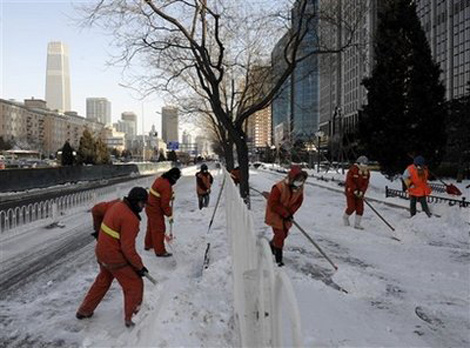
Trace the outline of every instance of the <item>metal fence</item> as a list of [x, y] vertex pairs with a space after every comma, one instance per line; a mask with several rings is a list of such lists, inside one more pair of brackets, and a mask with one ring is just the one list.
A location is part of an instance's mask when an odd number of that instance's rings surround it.
[[[464, 208], [470, 207], [470, 202], [466, 201], [465, 196], [460, 199], [454, 199], [430, 195], [426, 197], [427, 202], [432, 203], [447, 203], [451, 206], [456, 206]], [[386, 197], [398, 197], [404, 199], [409, 199], [408, 193], [401, 190], [391, 189], [386, 186], [385, 189], [385, 193]]]
[[[88, 190], [62, 196], [52, 199], [41, 201], [35, 203], [0, 211], [0, 233], [15, 229], [22, 226], [41, 220], [50, 219], [52, 223], [57, 222], [62, 215], [68, 214], [72, 214], [85, 206], [89, 206], [113, 194], [117, 197], [121, 197], [126, 194], [125, 190], [128, 188], [129, 184], [119, 184], [110, 186]], [[133, 185], [138, 185], [148, 187], [154, 179], [153, 176], [132, 181]]]
[[[300, 347], [304, 346], [302, 340], [300, 314], [292, 285], [286, 273], [280, 268], [274, 265], [273, 258], [268, 242], [265, 238], [258, 238], [255, 233], [252, 214], [242, 199], [228, 172], [224, 170], [226, 184], [225, 197], [227, 228], [231, 242], [232, 265], [234, 282], [234, 305], [235, 315], [240, 332], [241, 346], [246, 347], [276, 347], [287, 346]], [[284, 335], [290, 326], [290, 336]], [[291, 342], [286, 343], [289, 338]]]

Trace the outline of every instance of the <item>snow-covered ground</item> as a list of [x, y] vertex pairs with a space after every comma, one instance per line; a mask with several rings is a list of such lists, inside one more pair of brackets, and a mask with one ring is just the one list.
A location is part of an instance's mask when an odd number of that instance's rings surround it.
[[[470, 259], [468, 214], [470, 210], [436, 204], [430, 207], [442, 217], [427, 218], [423, 213], [410, 219], [408, 211], [377, 203], [373, 206], [396, 228], [394, 233], [366, 207], [363, 221], [364, 231], [342, 226], [341, 218], [345, 205], [343, 190], [334, 183], [326, 183], [309, 178], [313, 186], [306, 186], [304, 205], [294, 217], [340, 268], [336, 272], [300, 232], [292, 228], [285, 247], [285, 269], [293, 284], [300, 308], [305, 346], [401, 347], [405, 346], [460, 347], [470, 346]], [[233, 315], [231, 263], [222, 202], [209, 235], [207, 229], [221, 182], [216, 176], [209, 209], [198, 211], [194, 175], [197, 169], [193, 167], [183, 170], [183, 176], [176, 186], [174, 241], [168, 249], [174, 253], [174, 258], [162, 259], [142, 249], [146, 222], [144, 213], [136, 246], [151, 274], [159, 282], [156, 286], [145, 280], [144, 304], [140, 313], [135, 317], [136, 327], [130, 330], [124, 327], [121, 288], [115, 282], [91, 319], [79, 321], [73, 316], [97, 273], [98, 268], [93, 255], [94, 242], [91, 236], [88, 246], [59, 260], [50, 260], [50, 266], [0, 297], [1, 346], [14, 347], [32, 346], [139, 347], [238, 347], [239, 343]], [[2, 268], [15, 258], [19, 262], [30, 254], [39, 253], [51, 240], [67, 234], [90, 234], [91, 218], [85, 208], [82, 212], [63, 218], [64, 228], [52, 230], [37, 228], [0, 236]], [[265, 199], [255, 193], [252, 197], [252, 208], [257, 234], [271, 238], [271, 232], [264, 223]], [[282, 176], [262, 170], [252, 170], [250, 182], [252, 187], [267, 192]], [[374, 173], [368, 196], [384, 200], [383, 190], [387, 180]], [[211, 242], [212, 257], [210, 267], [200, 272], [207, 241]], [[408, 202], [398, 199], [386, 200], [406, 207]], [[402, 241], [391, 240], [392, 234]], [[387, 183], [397, 188], [399, 183]]]

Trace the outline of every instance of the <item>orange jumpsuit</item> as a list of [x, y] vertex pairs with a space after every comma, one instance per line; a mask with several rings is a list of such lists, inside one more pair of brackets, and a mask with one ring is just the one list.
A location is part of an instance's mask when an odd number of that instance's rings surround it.
[[117, 199], [112, 201], [97, 203], [99, 204], [94, 205], [91, 211], [93, 219], [94, 233], [91, 234], [96, 238], [98, 238], [99, 231], [105, 215], [108, 209], [115, 203], [119, 202], [121, 200]]
[[285, 180], [284, 180], [274, 185], [269, 195], [266, 211], [265, 220], [266, 223], [273, 228], [274, 236], [272, 243], [274, 247], [282, 249], [284, 245], [284, 241], [287, 237], [289, 229], [292, 225], [292, 221], [286, 220], [289, 217], [293, 216], [303, 203], [303, 187], [295, 191], [292, 190], [288, 185]]
[[[111, 285], [115, 277], [123, 289], [124, 297], [124, 306], [125, 320], [131, 320], [132, 315], [139, 311], [143, 296], [143, 279], [136, 273], [144, 267], [141, 259], [135, 249], [135, 240], [139, 231], [140, 218], [129, 207], [125, 201], [116, 203], [110, 207], [104, 218], [102, 227], [100, 231], [95, 251], [96, 256], [100, 267], [100, 271], [79, 308], [78, 312], [87, 316], [91, 315], [99, 304]], [[116, 237], [103, 230], [103, 224], [109, 229], [117, 233]]]
[[196, 188], [198, 197], [199, 205], [199, 209], [202, 209], [202, 207], [208, 207], [209, 203], [210, 191], [212, 183], [213, 183], [213, 179], [212, 175], [208, 172], [201, 172], [203, 171], [196, 173]]
[[168, 179], [160, 176], [156, 179], [151, 188], [148, 201], [145, 209], [148, 219], [147, 228], [144, 245], [146, 250], [153, 248], [157, 255], [164, 255], [166, 251], [164, 243], [164, 237], [166, 229], [164, 216], [172, 217], [173, 212], [170, 204], [173, 194], [173, 189]]
[[363, 199], [356, 196], [355, 192], [362, 192], [362, 196], [364, 196], [369, 184], [370, 173], [368, 169], [361, 170], [358, 165], [354, 164], [349, 170], [346, 177], [345, 191], [347, 202], [346, 214], [350, 215], [356, 210], [356, 214], [362, 216], [364, 209], [364, 204]]

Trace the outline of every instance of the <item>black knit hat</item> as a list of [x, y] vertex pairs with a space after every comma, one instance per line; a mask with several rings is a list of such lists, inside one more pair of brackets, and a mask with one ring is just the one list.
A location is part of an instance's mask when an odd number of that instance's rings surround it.
[[140, 202], [138, 201], [147, 202], [148, 198], [148, 195], [147, 190], [142, 187], [133, 187], [128, 194], [127, 198], [129, 201]]
[[175, 182], [181, 177], [181, 172], [179, 168], [174, 167], [167, 172], [168, 176], [172, 178]]

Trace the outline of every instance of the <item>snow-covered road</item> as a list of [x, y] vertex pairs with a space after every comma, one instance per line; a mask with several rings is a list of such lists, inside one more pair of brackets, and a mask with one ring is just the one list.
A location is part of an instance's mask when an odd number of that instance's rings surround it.
[[[336, 272], [299, 231], [291, 230], [285, 249], [285, 269], [292, 281], [300, 307], [305, 346], [401, 347], [406, 346], [461, 347], [470, 345], [470, 273], [469, 227], [460, 208], [436, 207], [442, 218], [428, 218], [420, 214], [410, 220], [406, 211], [379, 204], [373, 204], [394, 226], [401, 243], [391, 239], [391, 231], [367, 208], [363, 219], [364, 231], [342, 226], [341, 217], [345, 203], [343, 194], [317, 187], [307, 186], [304, 204], [295, 218], [340, 268]], [[144, 213], [137, 245], [146, 266], [159, 283], [155, 286], [145, 280], [144, 306], [135, 319], [137, 326], [131, 330], [124, 328], [121, 288], [115, 283], [91, 319], [78, 322], [73, 315], [98, 271], [93, 252], [94, 240], [61, 258], [3, 293], [0, 299], [1, 346], [16, 347], [32, 346], [137, 347], [204, 347], [239, 346], [233, 315], [231, 265], [223, 205], [217, 214], [210, 235], [205, 235], [221, 181], [216, 176], [209, 209], [198, 211], [193, 167], [183, 170], [184, 175], [176, 186], [174, 241], [169, 249], [175, 253], [173, 258], [161, 259], [142, 249], [146, 220]], [[24, 234], [0, 236], [2, 275], [13, 266], [12, 260], [19, 264], [28, 260], [28, 254], [41, 249], [36, 240], [51, 244], [54, 240], [68, 234], [88, 235], [91, 231], [91, 218], [85, 209], [64, 219], [66, 227], [50, 231], [39, 227]], [[271, 232], [264, 223], [265, 199], [255, 194], [252, 198], [252, 209], [257, 232], [262, 236], [271, 237]], [[251, 187], [267, 192], [279, 177], [263, 171], [252, 171]], [[200, 273], [206, 244], [210, 239], [212, 254], [210, 268]], [[372, 182], [370, 194], [379, 196], [383, 178], [373, 176], [380, 184]], [[348, 293], [340, 292], [339, 287], [346, 289]]]

